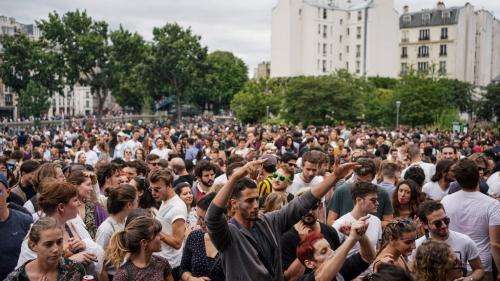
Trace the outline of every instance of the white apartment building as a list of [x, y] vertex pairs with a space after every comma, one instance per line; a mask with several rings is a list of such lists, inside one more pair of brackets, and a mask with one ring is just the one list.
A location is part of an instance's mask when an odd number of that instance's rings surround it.
[[359, 75], [396, 77], [398, 73], [398, 20], [399, 16], [394, 7], [393, 0], [278, 0], [277, 4], [272, 11], [271, 60], [271, 77], [282, 77], [306, 75], [324, 75], [340, 69], [346, 69], [351, 73]]
[[253, 78], [256, 79], [265, 79], [270, 77], [270, 62], [268, 61], [264, 61], [260, 63], [259, 63], [257, 67], [254, 70], [254, 74]]
[[434, 76], [439, 76], [468, 82], [480, 86], [484, 86], [490, 83], [494, 78], [500, 74], [500, 24], [490, 12], [482, 10], [474, 11], [474, 7], [468, 3], [461, 7], [446, 7], [444, 2], [439, 1], [434, 9], [428, 9], [411, 13], [408, 6], [404, 7], [399, 23], [400, 29], [400, 73], [404, 74], [411, 70], [424, 72]]
[[73, 91], [66, 85], [63, 95], [57, 93], [52, 96], [51, 105], [48, 111], [48, 117], [57, 116], [70, 116], [89, 115], [93, 113], [93, 98], [90, 91], [90, 87], [86, 86], [74, 86]]

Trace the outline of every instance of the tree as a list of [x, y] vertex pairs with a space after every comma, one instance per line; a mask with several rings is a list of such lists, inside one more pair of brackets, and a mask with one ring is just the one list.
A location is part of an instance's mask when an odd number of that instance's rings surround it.
[[38, 22], [38, 26], [42, 33], [42, 39], [51, 43], [51, 48], [59, 50], [63, 57], [64, 77], [67, 84], [72, 88], [75, 84], [79, 84], [83, 86], [90, 86], [92, 95], [97, 98], [97, 115], [102, 116], [105, 101], [109, 92], [109, 87], [112, 83], [113, 70], [110, 63], [109, 56], [108, 27], [107, 23], [103, 21], [95, 21], [84, 11], [75, 10], [77, 11], [67, 13], [61, 17], [55, 12], [50, 13], [48, 19]]
[[477, 114], [480, 119], [485, 120], [492, 120], [495, 116], [500, 121], [500, 82], [493, 82], [486, 87], [486, 92], [479, 102], [479, 110]]
[[207, 48], [201, 46], [199, 36], [193, 35], [190, 28], [184, 29], [176, 23], [168, 24], [160, 28], [154, 27], [153, 32], [152, 58], [150, 71], [154, 74], [154, 78], [150, 83], [153, 94], [157, 97], [168, 95], [174, 95], [176, 98], [177, 120], [181, 121], [181, 100], [187, 100], [189, 95], [201, 85], [206, 68], [206, 64]]
[[380, 88], [373, 91], [370, 91], [366, 93], [363, 93], [364, 97], [364, 111], [365, 117], [368, 123], [372, 125], [390, 127], [395, 125], [396, 121], [396, 108], [394, 94], [395, 96], [394, 90], [388, 89], [384, 89]]
[[132, 33], [120, 26], [118, 30], [111, 32], [109, 37], [112, 43], [109, 50], [109, 65], [113, 72], [110, 88], [112, 94], [116, 99], [117, 103], [124, 107], [131, 108], [134, 112], [139, 112], [143, 106], [150, 107], [151, 105], [147, 104], [150, 99], [146, 98], [148, 90], [148, 62], [150, 51], [149, 45], [147, 45], [142, 37], [136, 33]]
[[[46, 100], [50, 107], [49, 99], [55, 94], [63, 94], [64, 85], [63, 80], [62, 58], [61, 54], [51, 49], [46, 41], [40, 40], [32, 40], [24, 34], [18, 34], [14, 36], [3, 36], [1, 39], [3, 47], [3, 52], [1, 56], [0, 75], [5, 85], [12, 88], [12, 90], [20, 95], [24, 91], [23, 97], [19, 99], [19, 106], [23, 108], [30, 108], [30, 100], [26, 95], [33, 93], [38, 95], [33, 100]], [[35, 108], [37, 111], [21, 111], [26, 116], [30, 116], [34, 114], [38, 116], [45, 112], [39, 112], [38, 109], [47, 111], [48, 107]], [[27, 90], [28, 86], [32, 81], [31, 89]]]
[[50, 92], [43, 85], [37, 84], [34, 80], [30, 80], [25, 89], [23, 89], [19, 92], [19, 96], [18, 100], [20, 115], [24, 117], [31, 117], [29, 116], [39, 117], [48, 111], [50, 107], [50, 100], [48, 96], [50, 97]]
[[319, 125], [324, 124], [330, 124], [336, 120], [354, 121], [362, 117], [363, 112], [362, 93], [372, 90], [372, 86], [363, 79], [355, 77], [345, 71], [340, 71], [327, 76], [311, 77], [298, 77], [291, 79], [287, 86], [287, 89], [283, 103], [283, 117], [287, 120], [293, 123], [299, 123]]
[[216, 51], [207, 55], [207, 61], [208, 71], [205, 77], [205, 86], [194, 94], [194, 100], [200, 107], [204, 108], [208, 104], [212, 104], [214, 107], [214, 111], [216, 112], [223, 108], [227, 109], [233, 96], [242, 89], [248, 79], [247, 73], [248, 71], [247, 67], [241, 59], [235, 56], [230, 52], [222, 51]]

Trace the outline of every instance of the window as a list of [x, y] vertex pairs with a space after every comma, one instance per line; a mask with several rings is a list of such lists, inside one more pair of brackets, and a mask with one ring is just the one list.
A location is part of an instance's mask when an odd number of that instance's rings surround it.
[[331, 25], [330, 28], [330, 36], [333, 36], [333, 25]]
[[404, 15], [403, 18], [403, 22], [406, 23], [410, 23], [411, 21], [411, 15]]
[[451, 12], [449, 11], [443, 11], [443, 18], [445, 19], [449, 19], [451, 16]]
[[430, 30], [428, 29], [423, 29], [419, 31], [419, 39], [420, 41], [429, 40], [430, 38]]
[[431, 15], [430, 13], [426, 13], [422, 14], [422, 23], [424, 24], [428, 24], [430, 23]]
[[407, 56], [407, 47], [402, 47], [401, 59], [402, 58], [407, 58], [408, 54]]
[[320, 53], [320, 43], [318, 43], [317, 46], [317, 51], [319, 55]]
[[357, 29], [357, 39], [360, 39], [361, 37], [361, 26], [358, 26]]
[[408, 31], [406, 30], [404, 31], [402, 31], [402, 37], [401, 41], [405, 43], [408, 42], [409, 42], [409, 40]]
[[88, 100], [86, 100], [86, 108], [90, 108], [90, 101]]
[[441, 28], [441, 39], [448, 39], [448, 28], [444, 27], [445, 28]]
[[347, 18], [349, 21], [351, 17], [351, 13], [349, 11], [347, 14]]
[[341, 26], [343, 23], [343, 19], [339, 19], [341, 20], [339, 22]]
[[349, 62], [346, 62], [346, 70], [349, 71]]
[[323, 38], [327, 38], [327, 27], [328, 29], [327, 25], [323, 25]]
[[439, 68], [439, 74], [442, 75], [446, 75], [446, 61], [440, 61]]
[[361, 45], [356, 45], [356, 56], [358, 59], [361, 55]]
[[331, 60], [329, 61], [330, 69], [331, 71], [333, 68], [333, 64]]
[[90, 99], [90, 94], [87, 90], [86, 95], [87, 100], [89, 97]]
[[343, 37], [341, 34], [339, 37], [339, 43], [342, 43], [342, 39]]
[[325, 9], [323, 9], [323, 19], [327, 19], [327, 10]]
[[326, 65], [327, 67], [327, 62], [328, 61], [324, 60], [322, 62], [322, 72], [327, 72]]
[[359, 75], [360, 71], [360, 61], [356, 61], [356, 73], [358, 73]]
[[323, 43], [323, 56], [326, 56], [327, 54], [327, 44], [325, 43]]
[[427, 46], [420, 46], [418, 49], [418, 55], [419, 59], [421, 57], [429, 57], [429, 47]]
[[358, 18], [357, 16], [358, 21], [361, 21], [362, 19], [362, 11], [358, 11]]
[[330, 44], [330, 55], [334, 54], [333, 53], [333, 44]]
[[318, 24], [318, 34], [321, 34], [321, 24]]
[[317, 63], [317, 69], [319, 72], [320, 68], [320, 61], [318, 58]]
[[318, 14], [318, 18], [321, 18], [321, 8], [318, 7], [318, 11], [317, 9]]
[[13, 98], [11, 94], [5, 94], [4, 98], [5, 106], [13, 106]]
[[339, 61], [342, 61], [342, 53], [339, 53]]
[[347, 28], [347, 36], [351, 35], [350, 34], [350, 28]]
[[407, 63], [402, 63], [401, 66], [401, 75], [406, 75], [408, 72], [408, 67]]
[[428, 62], [418, 62], [418, 71], [421, 72], [427, 72], [428, 70]]
[[346, 53], [349, 53], [349, 46], [346, 46]]
[[440, 56], [447, 56], [447, 45], [440, 45]]
[[303, 9], [299, 9], [298, 13], [300, 17], [302, 10]]

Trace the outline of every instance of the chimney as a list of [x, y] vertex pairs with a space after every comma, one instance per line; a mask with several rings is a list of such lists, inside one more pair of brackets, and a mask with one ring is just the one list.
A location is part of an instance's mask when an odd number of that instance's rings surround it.
[[403, 13], [406, 13], [404, 14], [409, 13], [409, 5], [404, 5], [403, 8]]
[[442, 10], [445, 9], [445, 5], [443, 1], [438, 1], [436, 7], [438, 10]]

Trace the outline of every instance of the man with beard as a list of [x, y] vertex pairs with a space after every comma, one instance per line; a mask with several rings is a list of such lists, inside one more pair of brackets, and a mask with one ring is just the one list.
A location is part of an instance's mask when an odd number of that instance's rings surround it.
[[[249, 163], [234, 172], [221, 190], [217, 193], [208, 210], [205, 219], [210, 237], [221, 255], [226, 280], [233, 280], [248, 281], [252, 280], [267, 281], [281, 281], [285, 280], [283, 273], [281, 257], [282, 253], [279, 238], [295, 224], [307, 213], [317, 205], [321, 199], [335, 183], [346, 176], [357, 165], [353, 163], [341, 165], [335, 164], [334, 173], [325, 178], [322, 182], [300, 197], [293, 200], [278, 211], [268, 213], [261, 215], [258, 211], [258, 195], [256, 182], [244, 176], [254, 173], [266, 160], [258, 160]], [[224, 215], [228, 201], [234, 214], [231, 220], [227, 222]]]
[[[287, 280], [296, 280], [303, 275], [313, 271], [304, 266], [297, 257], [297, 249], [300, 243], [305, 237], [314, 233], [321, 233], [325, 240], [330, 244], [330, 248], [335, 251], [341, 244], [337, 231], [332, 227], [319, 221], [318, 220], [321, 202], [320, 202], [301, 219], [297, 224], [283, 235], [281, 239], [282, 253], [282, 259], [285, 278]], [[356, 272], [352, 272], [354, 277], [358, 275], [368, 268], [370, 261], [364, 261], [359, 254], [354, 254], [352, 260], [357, 265], [355, 266]], [[362, 239], [360, 242], [362, 248], [372, 249], [373, 253], [375, 248], [372, 247], [368, 239]], [[299, 197], [308, 190], [307, 188], [297, 192]]]
[[448, 226], [450, 222], [450, 218], [446, 216], [446, 214], [442, 204], [435, 201], [426, 201], [419, 207], [418, 214], [420, 220], [428, 233], [415, 241], [416, 247], [412, 255], [413, 258], [417, 249], [422, 243], [429, 239], [434, 239], [448, 244], [461, 262], [461, 268], [463, 272], [463, 276], [467, 276], [467, 262], [472, 269], [472, 273], [462, 280], [482, 280], [485, 273], [482, 266], [477, 247], [473, 240], [468, 236], [464, 234], [450, 230], [449, 230]]
[[[374, 250], [375, 249], [379, 240], [382, 238], [382, 229], [381, 220], [375, 215], [378, 207], [378, 189], [376, 185], [368, 182], [357, 182], [351, 189], [351, 194], [354, 205], [352, 211], [344, 215], [335, 221], [333, 227], [339, 232], [346, 234], [345, 236], [341, 234], [341, 240], [343, 241], [347, 238], [349, 231], [347, 231], [353, 223], [363, 217], [368, 216], [367, 223], [368, 223], [368, 227], [366, 231], [366, 236]], [[359, 251], [360, 247], [359, 243], [355, 243], [357, 244], [350, 250], [349, 255]]]
[[193, 187], [192, 186], [192, 191], [195, 201], [199, 201], [202, 198], [208, 193], [211, 186], [213, 185], [215, 177], [215, 173], [217, 168], [214, 164], [206, 160], [202, 160], [196, 163], [195, 170], [195, 176], [197, 177], [197, 181]]
[[294, 195], [301, 189], [306, 187], [310, 187], [316, 185], [323, 180], [324, 177], [318, 176], [319, 169], [323, 159], [323, 153], [319, 151], [313, 150], [305, 153], [302, 157], [302, 172], [295, 175], [292, 184], [288, 187], [287, 191]]
[[439, 201], [445, 196], [449, 193], [450, 183], [454, 181], [453, 175], [451, 171], [451, 168], [455, 161], [448, 159], [443, 159], [438, 162], [436, 166], [436, 172], [432, 178], [430, 182], [426, 183], [422, 188], [422, 192], [425, 193], [427, 198], [434, 200]]

